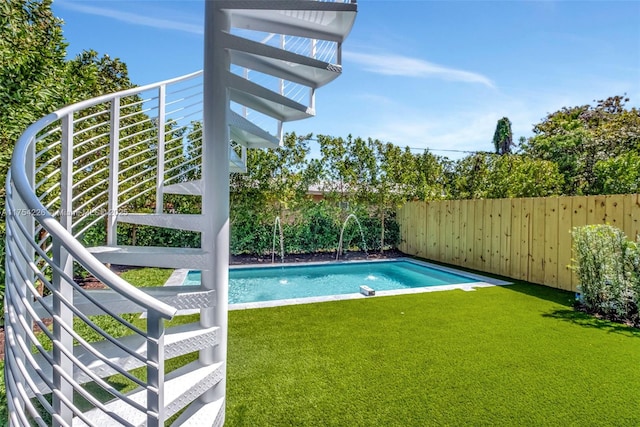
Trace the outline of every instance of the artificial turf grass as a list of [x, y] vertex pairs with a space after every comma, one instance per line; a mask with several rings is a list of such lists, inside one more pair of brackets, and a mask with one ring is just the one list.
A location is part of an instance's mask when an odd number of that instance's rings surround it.
[[640, 334], [638, 330], [596, 319], [571, 310], [572, 294], [540, 286], [518, 284], [510, 286], [479, 289], [474, 292], [451, 291], [230, 312], [226, 426], [344, 425], [639, 425], [640, 417], [637, 408], [640, 401]]

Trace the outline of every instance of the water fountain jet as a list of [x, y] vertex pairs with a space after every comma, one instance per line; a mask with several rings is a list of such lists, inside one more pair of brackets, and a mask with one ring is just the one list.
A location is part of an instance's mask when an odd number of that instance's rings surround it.
[[344, 232], [349, 220], [352, 218], [355, 220], [358, 226], [362, 240], [362, 244], [363, 244], [362, 248], [364, 249], [366, 255], [368, 256], [368, 250], [367, 252], [366, 242], [362, 228], [360, 223], [356, 215], [352, 213], [348, 215], [343, 224], [340, 235], [338, 249], [336, 255], [336, 262], [338, 260], [343, 248], [343, 240]]
[[284, 253], [283, 234], [281, 222], [279, 216], [275, 216], [273, 233], [272, 254], [272, 263], [275, 263], [275, 252], [276, 238], [276, 234], [277, 228], [279, 228], [280, 246], [280, 252], [281, 262], [284, 263]]

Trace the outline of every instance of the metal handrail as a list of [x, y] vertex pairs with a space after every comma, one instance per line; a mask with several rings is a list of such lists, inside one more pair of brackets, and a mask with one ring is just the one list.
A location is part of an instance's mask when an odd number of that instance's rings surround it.
[[[115, 217], [114, 211], [162, 186], [166, 180], [175, 178], [164, 172], [166, 157], [163, 147], [182, 144], [179, 135], [189, 135], [189, 118], [198, 93], [192, 94], [192, 88], [201, 86], [201, 81], [184, 89], [184, 83], [202, 75], [201, 71], [176, 78], [97, 97], [64, 107], [38, 120], [23, 133], [16, 144], [6, 182], [7, 208], [7, 278], [6, 297], [8, 338], [13, 343], [6, 349], [12, 380], [8, 386], [12, 398], [11, 407], [22, 407], [26, 412], [18, 411], [19, 424], [25, 424], [25, 414], [40, 426], [49, 424], [30, 399], [34, 397], [59, 425], [66, 425], [74, 415], [87, 422], [82, 411], [71, 403], [69, 391], [57, 390], [61, 380], [113, 421], [127, 426], [126, 420], [110, 410], [80, 384], [92, 379], [96, 385], [139, 413], [146, 415], [149, 425], [156, 425], [165, 419], [163, 406], [164, 358], [164, 320], [173, 318], [177, 312], [176, 308], [136, 288], [110, 270], [84, 247], [78, 237], [105, 217], [109, 220]], [[147, 313], [146, 331], [129, 322], [74, 281], [70, 260]], [[147, 390], [147, 408], [130, 399], [96, 375], [74, 355], [74, 345], [82, 348], [114, 372]], [[121, 344], [116, 336], [98, 325], [74, 305], [74, 292], [121, 325], [127, 332], [142, 336], [146, 341], [147, 355], [143, 356]], [[73, 319], [84, 323], [90, 330], [146, 366], [147, 380], [140, 379], [99, 353], [92, 344], [74, 330]], [[43, 329], [42, 338], [53, 345], [55, 351], [49, 355], [31, 328], [34, 324]], [[106, 209], [106, 213], [77, 218], [76, 214], [88, 207]], [[138, 158], [152, 146], [158, 147], [157, 156]], [[54, 319], [55, 330], [49, 332], [41, 317]], [[148, 179], [143, 175], [150, 170], [158, 171], [158, 179]], [[85, 379], [79, 382], [74, 380], [73, 371], [82, 372]], [[48, 392], [54, 393], [52, 406], [42, 397]], [[165, 93], [185, 92], [167, 102]], [[119, 171], [120, 163], [135, 163], [134, 167]], [[174, 105], [175, 114], [165, 113], [167, 103]], [[182, 164], [194, 167], [192, 158], [185, 157]], [[41, 286], [51, 295], [45, 299], [37, 286]], [[109, 185], [99, 181], [109, 173]], [[32, 348], [37, 350], [38, 361], [31, 353]], [[174, 154], [170, 161], [175, 163], [180, 158]], [[150, 92], [157, 92], [160, 96], [146, 96]], [[157, 116], [149, 117], [149, 111], [155, 111]], [[46, 365], [52, 374], [43, 373]], [[119, 198], [128, 198], [123, 204]]]
[[[72, 107], [91, 106], [96, 104], [90, 100], [69, 106], [48, 115], [31, 125], [20, 138], [17, 143], [12, 157], [11, 168], [7, 178], [12, 182], [18, 195], [24, 202], [31, 213], [51, 236], [58, 238], [73, 257], [98, 279], [120, 294], [126, 296], [145, 309], [154, 311], [160, 314], [163, 318], [170, 319], [177, 313], [177, 309], [152, 297], [130, 284], [113, 272], [98, 260], [59, 223], [49, 212], [39, 200], [28, 180], [25, 167], [29, 146], [33, 143], [37, 133], [48, 125], [60, 119], [65, 115], [77, 111]], [[109, 100], [110, 96], [105, 96], [103, 100]]]
[[133, 88], [79, 102], [62, 108], [44, 117], [33, 124], [22, 134], [15, 147], [7, 182], [13, 183], [16, 193], [23, 201], [29, 211], [52, 237], [61, 241], [70, 254], [92, 274], [115, 291], [127, 297], [144, 309], [157, 312], [163, 318], [170, 319], [176, 314], [177, 310], [169, 305], [152, 297], [133, 286], [113, 272], [99, 261], [66, 229], [54, 218], [46, 207], [41, 203], [28, 179], [26, 167], [29, 148], [36, 141], [38, 133], [53, 123], [69, 115], [105, 102], [109, 102], [119, 98], [135, 95], [145, 91], [195, 78], [201, 75], [203, 71], [199, 71], [176, 78], [170, 79], [160, 82]]

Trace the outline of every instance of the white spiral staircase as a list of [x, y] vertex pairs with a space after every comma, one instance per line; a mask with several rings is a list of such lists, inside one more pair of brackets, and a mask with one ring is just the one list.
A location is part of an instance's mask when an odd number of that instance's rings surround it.
[[[356, 1], [230, 0], [205, 2], [205, 71], [92, 99], [60, 109], [33, 124], [17, 142], [6, 187], [6, 224], [5, 375], [11, 426], [142, 425], [220, 425], [224, 424], [227, 325], [229, 173], [246, 171], [246, 149], [277, 146], [282, 136], [282, 123], [314, 116], [315, 90], [341, 73], [341, 44], [352, 27], [356, 12]], [[203, 270], [201, 287], [133, 287], [104, 265], [115, 264]], [[118, 224], [126, 223], [200, 232], [201, 247], [194, 248], [118, 245]], [[170, 193], [198, 198], [201, 214], [174, 214], [164, 202]], [[201, 309], [198, 322], [171, 327], [164, 324], [185, 309]], [[73, 279], [90, 273], [108, 287], [103, 290], [86, 290]], [[104, 245], [88, 247], [83, 243], [104, 236]], [[117, 327], [103, 327], [106, 320]]]

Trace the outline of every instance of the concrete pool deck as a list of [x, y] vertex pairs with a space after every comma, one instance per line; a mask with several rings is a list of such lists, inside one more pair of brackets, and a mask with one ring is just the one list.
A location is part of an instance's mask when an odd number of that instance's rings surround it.
[[[285, 299], [257, 302], [229, 304], [229, 310], [240, 310], [283, 306], [345, 300], [361, 299], [400, 295], [453, 290], [457, 289], [468, 292], [473, 291], [478, 288], [509, 285], [513, 283], [451, 268], [405, 257], [398, 258], [369, 260], [298, 263], [280, 263], [264, 265], [256, 264], [250, 264], [230, 267], [230, 269], [259, 268], [274, 268], [309, 265], [347, 264], [373, 262], [407, 261], [430, 268], [467, 277], [479, 281], [456, 284], [388, 290], [376, 290], [375, 295], [367, 296], [357, 293]], [[181, 286], [188, 275], [189, 269], [176, 269], [163, 286]], [[198, 313], [200, 310], [180, 310], [177, 315], [182, 315]]]

